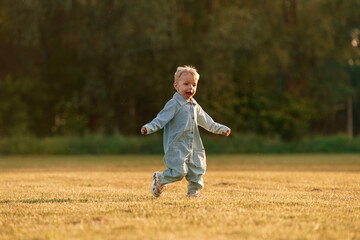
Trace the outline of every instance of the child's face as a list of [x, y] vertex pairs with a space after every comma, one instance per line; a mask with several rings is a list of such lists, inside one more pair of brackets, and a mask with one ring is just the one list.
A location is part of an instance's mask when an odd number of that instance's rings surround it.
[[197, 82], [194, 78], [194, 76], [190, 73], [186, 72], [182, 74], [178, 80], [179, 81], [174, 82], [174, 86], [177, 91], [186, 101], [190, 101], [193, 96], [195, 95], [197, 87]]

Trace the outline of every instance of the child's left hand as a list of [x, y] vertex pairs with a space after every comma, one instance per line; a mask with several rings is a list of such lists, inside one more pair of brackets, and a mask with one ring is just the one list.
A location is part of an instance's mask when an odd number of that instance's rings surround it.
[[224, 134], [225, 136], [229, 136], [231, 131], [230, 128], [228, 131], [224, 132]]

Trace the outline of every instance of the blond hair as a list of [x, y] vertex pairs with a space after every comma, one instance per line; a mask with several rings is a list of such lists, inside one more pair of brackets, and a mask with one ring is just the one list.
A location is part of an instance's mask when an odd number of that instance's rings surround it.
[[200, 77], [200, 76], [197, 71], [195, 67], [186, 65], [182, 67], [177, 67], [177, 69], [174, 75], [174, 82], [177, 82], [181, 75], [185, 72], [192, 74], [195, 80], [198, 81]]

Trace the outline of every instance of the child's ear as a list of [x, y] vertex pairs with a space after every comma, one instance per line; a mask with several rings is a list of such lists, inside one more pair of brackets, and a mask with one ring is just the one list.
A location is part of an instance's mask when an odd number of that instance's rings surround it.
[[173, 85], [176, 90], [177, 90], [177, 83], [175, 81]]

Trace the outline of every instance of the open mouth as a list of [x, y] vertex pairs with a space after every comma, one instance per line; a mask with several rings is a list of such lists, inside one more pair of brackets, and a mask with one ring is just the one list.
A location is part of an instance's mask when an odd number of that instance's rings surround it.
[[193, 97], [191, 96], [193, 95], [192, 92], [186, 92], [185, 94], [187, 98]]

